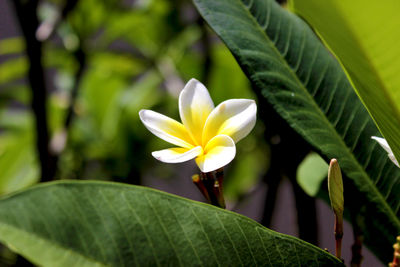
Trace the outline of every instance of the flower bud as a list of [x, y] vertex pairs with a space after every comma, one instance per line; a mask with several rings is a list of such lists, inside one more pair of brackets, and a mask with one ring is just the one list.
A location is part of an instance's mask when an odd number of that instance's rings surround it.
[[328, 188], [331, 205], [336, 216], [342, 218], [344, 208], [343, 185], [342, 176], [339, 164], [337, 160], [336, 159], [332, 159], [330, 163], [329, 169], [328, 172]]

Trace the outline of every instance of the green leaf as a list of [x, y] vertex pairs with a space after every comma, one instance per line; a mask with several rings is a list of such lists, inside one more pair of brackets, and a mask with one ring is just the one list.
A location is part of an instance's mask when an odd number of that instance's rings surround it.
[[[170, 11], [174, 9], [172, 1], [160, 0], [156, 1], [146, 1], [146, 6], [140, 8], [135, 4], [136, 8], [124, 10], [126, 12], [117, 12], [111, 16], [104, 28], [104, 34], [101, 41], [105, 43], [110, 43], [116, 39], [122, 39], [138, 49], [145, 55], [152, 58], [156, 56], [160, 52], [159, 48], [164, 46], [167, 40], [171, 35], [171, 22], [168, 16]], [[110, 17], [110, 13], [106, 15]]]
[[[295, 15], [288, 12], [271, 0], [222, 0], [218, 1], [208, 0], [193, 0], [201, 14], [229, 48], [252, 83], [254, 88], [260, 99], [266, 99], [288, 123], [297, 132], [327, 158], [337, 158], [342, 170], [348, 178], [345, 182], [345, 205], [355, 214], [365, 210], [363, 230], [366, 243], [386, 263], [392, 256], [390, 252], [396, 234], [400, 232], [399, 212], [400, 208], [400, 171], [388, 158], [385, 151], [369, 138], [380, 134], [374, 123], [355, 93], [340, 65], [324, 47], [307, 24]], [[295, 146], [292, 153], [296, 153]], [[262, 105], [259, 110], [263, 110]]]
[[25, 188], [39, 181], [39, 174], [34, 147], [34, 142], [32, 134], [28, 133], [21, 133], [13, 135], [9, 134], [5, 135], [0, 135], [0, 166], [1, 170], [0, 177], [0, 195], [1, 195]]
[[[218, 43], [212, 46], [211, 57], [212, 55], [212, 61], [210, 75], [210, 80], [207, 85], [210, 91], [211, 96], [215, 103], [220, 103], [225, 100], [229, 96], [229, 98], [256, 98], [250, 87], [248, 80], [241, 70], [236, 61], [227, 48], [222, 43]], [[227, 92], [227, 88], [229, 88], [229, 94]], [[229, 80], [225, 78], [229, 76]]]
[[374, 119], [379, 129], [388, 142], [396, 158], [400, 160], [400, 74], [400, 50], [397, 45], [400, 41], [398, 30], [400, 23], [400, 5], [398, 0], [388, 0], [383, 4], [378, 1], [372, 1], [366, 2], [361, 0], [349, 1], [341, 1], [329, 0], [325, 1], [311, 0], [292, 0], [291, 7], [303, 17], [315, 28], [320, 36], [331, 50], [339, 59], [345, 68], [358, 94]]
[[308, 195], [315, 197], [319, 191], [323, 181], [326, 177], [328, 173], [328, 164], [316, 153], [311, 153], [302, 161], [297, 170], [297, 176], [296, 178], [299, 185]]
[[0, 41], [0, 55], [9, 55], [23, 53], [25, 48], [25, 44], [24, 40], [20, 37], [10, 37], [12, 38], [8, 38], [1, 40]]
[[27, 61], [25, 57], [19, 57], [14, 59], [10, 59], [0, 65], [0, 84], [4, 83], [8, 83], [21, 78], [26, 74], [28, 69], [28, 65]]
[[5, 129], [0, 135], [0, 196], [29, 186], [35, 183], [39, 180], [39, 172], [36, 153], [34, 144], [33, 125], [33, 119], [28, 112], [11, 112], [10, 111], [0, 113], [0, 128]]
[[0, 107], [4, 105], [4, 106], [8, 106], [13, 101], [18, 102], [21, 104], [26, 104], [30, 103], [31, 99], [31, 92], [30, 88], [26, 85], [17, 83], [16, 81], [15, 83], [8, 83], [8, 84], [4, 86], [0, 85], [2, 87], [0, 91]]
[[139, 119], [138, 113], [142, 109], [149, 109], [156, 104], [160, 102], [162, 95], [159, 89], [162, 79], [158, 73], [154, 71], [150, 71], [145, 73], [144, 73], [142, 78], [137, 82], [133, 84], [126, 90], [121, 94], [120, 100], [121, 106], [129, 115], [131, 120], [138, 121]]
[[315, 265], [328, 266], [343, 266], [341, 262], [328, 253], [312, 245], [293, 237], [274, 232], [243, 216], [208, 205], [196, 202], [148, 188], [114, 183], [98, 182], [74, 182], [70, 181], [43, 184], [0, 200], [0, 240], [35, 263], [44, 266], [201, 266], [229, 266], [241, 264], [248, 266], [311, 266]]

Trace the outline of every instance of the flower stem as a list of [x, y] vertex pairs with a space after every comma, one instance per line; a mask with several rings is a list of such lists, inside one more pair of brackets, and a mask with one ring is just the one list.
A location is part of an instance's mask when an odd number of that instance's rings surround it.
[[192, 176], [192, 180], [209, 203], [213, 205], [221, 208], [225, 208], [225, 201], [223, 195], [223, 190], [222, 186], [223, 182], [223, 168], [210, 172], [205, 173], [201, 172], [199, 176], [198, 174]]
[[336, 243], [335, 250], [336, 257], [341, 260], [341, 250], [342, 246], [343, 228], [343, 217], [335, 214], [335, 218], [334, 231], [335, 239]]
[[206, 188], [203, 182], [203, 180], [200, 176], [199, 174], [196, 174], [192, 176], [192, 180], [193, 182], [197, 187], [203, 195], [207, 200], [209, 202], [211, 202], [210, 197]]

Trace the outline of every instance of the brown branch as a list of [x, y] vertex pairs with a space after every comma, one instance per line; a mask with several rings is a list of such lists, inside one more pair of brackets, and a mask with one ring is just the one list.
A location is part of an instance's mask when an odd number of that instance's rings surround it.
[[318, 236], [318, 232], [316, 214], [316, 207], [315, 200], [307, 195], [299, 186], [296, 181], [296, 174], [297, 168], [304, 158], [310, 152], [310, 147], [276, 112], [261, 94], [259, 90], [253, 90], [258, 94], [259, 106], [263, 108], [263, 112], [259, 115], [266, 125], [265, 139], [269, 141], [271, 150], [270, 156], [271, 160], [270, 168], [266, 176], [266, 181], [269, 185], [264, 210], [264, 216], [262, 220], [262, 224], [268, 227], [270, 223], [275, 202], [277, 191], [281, 177], [287, 176], [291, 181], [296, 202], [299, 232], [300, 238], [312, 243], [317, 244]]
[[68, 108], [66, 117], [64, 125], [65, 128], [68, 129], [74, 116], [74, 107], [78, 94], [78, 92], [84, 72], [84, 71], [86, 67], [86, 55], [83, 50], [81, 46], [80, 46], [76, 52], [74, 53], [75, 57], [79, 64], [79, 67], [76, 73], [75, 78], [75, 82], [72, 90], [71, 95], [70, 103]]
[[261, 224], [269, 228], [271, 225], [272, 218], [275, 208], [277, 194], [280, 183], [282, 179], [280, 171], [279, 166], [276, 162], [277, 158], [275, 157], [271, 157], [271, 162], [270, 167], [265, 176], [264, 177], [264, 181], [268, 184], [268, 189], [266, 197], [264, 203], [263, 218], [262, 216]]
[[[16, 12], [26, 43], [26, 51], [30, 66], [28, 72], [28, 78], [32, 91], [32, 109], [35, 117], [37, 146], [39, 157], [42, 182], [54, 180], [57, 169], [58, 156], [65, 146], [66, 132], [55, 136], [50, 143], [50, 136], [48, 127], [47, 112], [46, 106], [47, 98], [44, 69], [42, 62], [42, 42], [51, 36], [57, 26], [77, 4], [78, 0], [66, 1], [62, 13], [46, 32], [46, 36], [42, 34], [40, 40], [36, 38], [38, 31], [40, 36], [39, 20], [37, 16], [38, 0], [25, 1], [19, 0], [13, 1]], [[81, 47], [75, 52], [75, 56], [79, 63], [79, 68], [76, 75], [76, 78], [71, 97], [71, 103], [66, 115], [65, 126], [66, 130], [72, 121], [73, 115], [73, 107], [82, 75], [85, 67], [85, 56]]]
[[352, 221], [354, 238], [354, 242], [351, 248], [352, 252], [351, 267], [360, 267], [363, 259], [362, 253], [362, 249], [364, 237], [360, 225], [362, 219], [360, 215], [358, 214], [352, 216]]
[[39, 156], [41, 176], [41, 181], [49, 181], [53, 179], [54, 170], [55, 168], [54, 161], [49, 149], [49, 134], [46, 105], [47, 94], [44, 76], [44, 69], [42, 63], [42, 43], [35, 38], [35, 33], [39, 23], [37, 15], [38, 0], [23, 1], [19, 0], [10, 1], [14, 4], [15, 9], [21, 28], [24, 37], [26, 42], [26, 52], [30, 64], [28, 72], [28, 80], [30, 84], [32, 92], [32, 109], [35, 117], [36, 131], [37, 149]]
[[294, 194], [296, 203], [297, 215], [299, 231], [299, 235], [300, 239], [304, 240], [310, 243], [317, 245], [318, 243], [318, 234], [317, 229], [318, 229], [316, 209], [316, 205], [315, 198], [308, 196], [298, 184], [296, 180], [296, 170], [293, 170], [289, 177], [292, 184]]
[[83, 46], [79, 46], [77, 50], [74, 52], [74, 56], [78, 63], [78, 69], [75, 75], [75, 79], [72, 90], [70, 98], [69, 105], [66, 112], [63, 129], [59, 132], [55, 134], [51, 141], [50, 147], [52, 152], [55, 156], [56, 163], [58, 162], [58, 158], [64, 150], [67, 143], [68, 135], [69, 128], [73, 119], [75, 114], [74, 109], [79, 89], [86, 65], [86, 55], [82, 47]]

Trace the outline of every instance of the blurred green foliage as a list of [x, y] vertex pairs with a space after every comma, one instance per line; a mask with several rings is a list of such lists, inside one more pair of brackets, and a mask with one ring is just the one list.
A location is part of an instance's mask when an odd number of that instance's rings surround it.
[[[78, 1], [75, 8], [57, 24], [56, 32], [43, 43], [43, 62], [46, 72], [47, 89], [49, 93], [47, 104], [51, 144], [61, 148], [56, 175], [56, 179], [91, 179], [120, 181], [135, 184], [142, 183], [141, 178], [147, 174], [162, 174], [160, 178], [174, 178], [178, 172], [173, 166], [156, 162], [151, 155], [152, 151], [161, 149], [168, 145], [149, 134], [140, 121], [138, 115], [139, 109], [152, 109], [179, 120], [177, 96], [187, 80], [194, 77], [206, 84], [216, 104], [230, 98], [255, 98], [247, 80], [229, 51], [201, 21], [190, 1], [145, 0], [130, 2], [109, 0], [105, 1]], [[29, 65], [24, 52], [25, 48], [22, 36], [0, 40], [0, 56], [6, 56], [0, 66], [0, 166], [4, 171], [0, 173], [0, 195], [28, 186], [40, 180], [36, 153], [34, 121], [30, 107], [31, 92], [26, 78]], [[225, 191], [228, 199], [234, 202], [251, 190], [266, 171], [268, 160], [265, 155], [268, 147], [262, 140], [264, 126], [259, 122], [253, 133], [239, 144], [237, 156], [227, 171], [225, 182]], [[43, 23], [54, 23], [60, 15], [64, 1], [49, 1], [40, 3], [38, 14]], [[72, 122], [65, 130], [65, 117], [71, 107], [74, 113]], [[84, 65], [75, 54], [79, 49], [84, 53]], [[77, 100], [72, 99], [71, 95], [76, 85], [78, 89]], [[66, 132], [66, 144], [64, 148], [62, 138]], [[83, 68], [82, 76], [78, 77], [79, 68]]]
[[297, 182], [308, 195], [315, 197], [319, 191], [322, 183], [326, 179], [328, 172], [328, 164], [318, 154], [313, 152], [308, 155], [302, 162], [299, 166], [297, 170]]
[[4, 130], [0, 135], [0, 169], [2, 170], [0, 176], [0, 194], [9, 193], [32, 184], [38, 180], [38, 174], [37, 159], [35, 154], [34, 139], [34, 134], [31, 115], [26, 112], [17, 112], [9, 110], [5, 110], [0, 113], [0, 125]]

